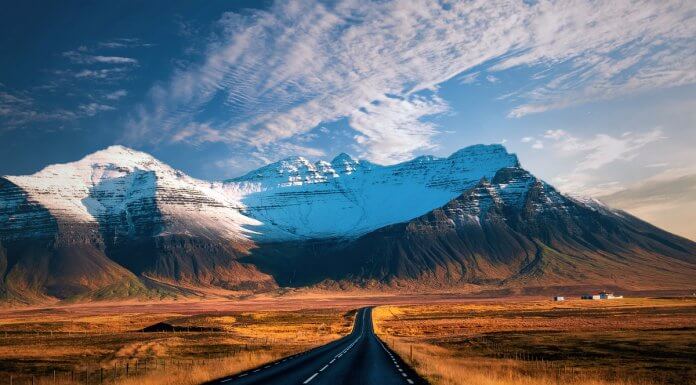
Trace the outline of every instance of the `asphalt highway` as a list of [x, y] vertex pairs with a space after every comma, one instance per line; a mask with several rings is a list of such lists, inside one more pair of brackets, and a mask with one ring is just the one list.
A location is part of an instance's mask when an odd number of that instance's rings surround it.
[[209, 385], [291, 385], [295, 384], [328, 385], [394, 385], [427, 384], [402, 360], [379, 340], [374, 333], [370, 308], [363, 308], [358, 311], [351, 334], [323, 346], [276, 361], [232, 376], [226, 377], [207, 383]]

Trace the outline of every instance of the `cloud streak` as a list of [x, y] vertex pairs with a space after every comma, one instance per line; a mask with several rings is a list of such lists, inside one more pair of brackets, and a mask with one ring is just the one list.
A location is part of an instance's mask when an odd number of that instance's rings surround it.
[[[311, 1], [277, 2], [268, 10], [242, 14], [226, 13], [219, 19], [218, 30], [201, 63], [174, 73], [170, 80], [151, 89], [149, 100], [138, 108], [129, 126], [131, 137], [141, 138], [156, 129], [160, 135], [149, 135], [194, 143], [214, 140], [258, 149], [280, 141], [289, 143], [323, 122], [345, 119], [356, 132], [355, 138], [365, 158], [390, 164], [410, 156], [415, 152], [436, 146], [437, 127], [425, 118], [450, 110], [437, 93], [437, 85], [475, 68], [486, 67], [488, 83], [497, 82], [500, 76], [491, 74], [522, 67], [554, 69], [534, 78], [537, 86], [515, 95], [522, 101], [509, 112], [512, 118], [603, 98], [613, 98], [631, 92], [696, 82], [694, 4], [688, 1], [540, 2], [478, 1], [452, 3], [414, 0], [375, 2], [346, 0], [326, 5]], [[478, 75], [462, 76], [461, 83], [473, 83]], [[216, 111], [202, 119], [205, 111]]]
[[624, 188], [618, 182], [594, 183], [596, 178], [594, 172], [616, 161], [629, 161], [634, 159], [638, 156], [641, 149], [652, 143], [665, 139], [663, 131], [659, 128], [640, 133], [626, 132], [620, 136], [613, 136], [606, 134], [598, 134], [588, 139], [582, 139], [563, 130], [547, 130], [544, 137], [553, 149], [562, 157], [580, 157], [575, 167], [569, 174], [557, 177], [553, 180], [561, 190], [589, 195], [606, 195]]
[[79, 51], [68, 51], [63, 53], [63, 56], [67, 58], [76, 63], [83, 64], [123, 64], [136, 65], [139, 63], [136, 59], [128, 57], [116, 56], [93, 55], [84, 53]]

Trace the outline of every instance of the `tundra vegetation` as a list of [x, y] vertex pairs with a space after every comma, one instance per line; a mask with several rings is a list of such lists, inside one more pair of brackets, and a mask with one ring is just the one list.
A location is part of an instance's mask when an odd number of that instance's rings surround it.
[[94, 313], [56, 308], [39, 310], [22, 310], [0, 313], [0, 384], [22, 385], [27, 384], [109, 384], [178, 385], [199, 384], [208, 380], [239, 372], [328, 342], [350, 332], [352, 327], [354, 312], [343, 309], [322, 309], [287, 311], [250, 311], [208, 312], [200, 314], [170, 313]]
[[456, 305], [380, 306], [373, 311], [377, 334], [430, 382], [437, 385], [546, 385], [567, 384], [571, 385], [696, 384], [696, 298], [673, 299], [626, 299], [606, 301], [591, 301], [571, 300], [563, 302], [541, 301], [502, 302], [496, 301]]

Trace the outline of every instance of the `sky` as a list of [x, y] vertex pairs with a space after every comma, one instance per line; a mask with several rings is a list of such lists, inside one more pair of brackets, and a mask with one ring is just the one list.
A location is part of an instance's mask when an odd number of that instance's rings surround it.
[[200, 1], [115, 2], [3, 2], [0, 20], [0, 175], [33, 173], [52, 163], [71, 161], [115, 143], [144, 151], [197, 178], [212, 180], [229, 178], [291, 155], [329, 160], [341, 152], [382, 164], [394, 164], [424, 154], [446, 156], [460, 148], [477, 143], [501, 143], [518, 156], [523, 166], [566, 193], [598, 197], [680, 234], [696, 239], [696, 216], [679, 207], [696, 207], [696, 22], [696, 2], [692, 1], [394, 1]]

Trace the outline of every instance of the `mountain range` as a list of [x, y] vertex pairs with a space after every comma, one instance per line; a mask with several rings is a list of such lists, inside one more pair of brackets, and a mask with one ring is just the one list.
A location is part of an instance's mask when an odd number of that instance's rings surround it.
[[519, 292], [598, 287], [632, 290], [691, 290], [696, 277], [696, 243], [667, 232], [595, 200], [574, 198], [563, 194], [522, 168], [516, 156], [499, 145], [474, 145], [444, 158], [422, 156], [397, 165], [382, 166], [341, 153], [330, 162], [293, 157], [268, 165], [231, 180], [211, 182], [194, 179], [145, 153], [115, 145], [72, 163], [52, 165], [30, 176], [0, 176], [0, 298], [17, 303], [125, 298], [161, 298], [267, 292], [290, 288], [475, 291], [480, 289]]

